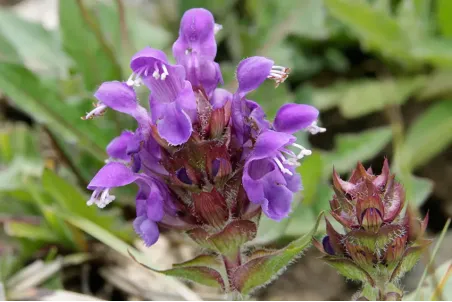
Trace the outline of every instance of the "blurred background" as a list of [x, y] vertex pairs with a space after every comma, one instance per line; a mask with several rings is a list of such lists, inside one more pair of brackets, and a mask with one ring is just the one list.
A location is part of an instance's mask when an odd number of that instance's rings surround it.
[[[163, 269], [190, 258], [198, 252], [192, 243], [182, 235], [166, 231], [155, 246], [145, 248], [131, 229], [131, 221], [134, 217], [134, 187], [116, 190], [117, 200], [105, 210], [85, 206], [89, 193], [85, 188], [90, 179], [104, 163], [106, 144], [124, 129], [134, 129], [134, 121], [111, 111], [98, 120], [84, 121], [79, 118], [91, 109], [92, 95], [98, 85], [107, 80], [126, 80], [130, 74], [128, 63], [132, 54], [145, 46], [163, 49], [169, 54], [178, 32], [179, 21], [184, 11], [192, 7], [209, 8], [223, 28], [217, 36], [218, 48], [217, 60], [221, 65], [226, 88], [235, 90], [234, 71], [240, 59], [254, 55], [268, 56], [279, 65], [290, 67], [292, 72], [288, 80], [275, 90], [273, 83], [266, 83], [249, 97], [263, 105], [270, 119], [281, 104], [291, 102], [312, 104], [321, 110], [321, 124], [328, 129], [326, 133], [311, 137], [299, 136], [305, 146], [314, 149], [313, 155], [305, 159], [300, 169], [305, 189], [296, 199], [292, 215], [279, 223], [262, 219], [256, 244], [282, 245], [309, 230], [318, 214], [329, 207], [330, 179], [333, 165], [344, 178], [359, 160], [379, 173], [385, 156], [389, 159], [393, 170], [406, 188], [409, 204], [422, 216], [430, 212], [429, 236], [440, 242], [439, 248], [431, 250], [404, 281], [407, 293], [416, 288], [427, 263], [433, 259], [433, 264], [427, 272], [425, 290], [439, 282], [449, 282], [441, 298], [452, 300], [452, 281], [447, 279], [451, 270], [452, 233], [444, 226], [452, 210], [452, 0], [206, 0], [0, 0], [0, 298], [57, 300], [82, 299], [210, 300], [224, 298], [214, 289], [192, 285], [153, 273], [134, 263], [127, 254], [128, 249], [141, 254], [146, 264]], [[287, 270], [280, 279], [256, 294], [255, 299], [280, 300], [348, 300], [357, 288], [317, 259], [320, 255], [311, 248], [305, 256]]]

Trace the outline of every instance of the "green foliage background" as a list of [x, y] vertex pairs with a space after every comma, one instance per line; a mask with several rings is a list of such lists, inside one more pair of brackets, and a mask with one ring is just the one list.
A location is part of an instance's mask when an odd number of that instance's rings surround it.
[[[59, 0], [60, 27], [54, 31], [25, 20], [6, 9], [0, 9], [0, 94], [3, 98], [0, 114], [0, 220], [5, 230], [0, 236], [0, 277], [7, 289], [14, 292], [14, 285], [7, 281], [27, 263], [45, 253], [49, 261], [60, 255], [90, 252], [90, 241], [100, 240], [123, 254], [136, 238], [130, 225], [134, 188], [121, 190], [114, 205], [103, 211], [85, 206], [88, 195], [85, 186], [105, 160], [105, 145], [123, 129], [134, 127], [133, 121], [113, 112], [93, 121], [83, 121], [79, 118], [90, 109], [94, 90], [102, 81], [127, 79], [129, 75], [128, 60], [134, 52], [147, 45], [169, 51], [177, 35], [180, 16], [190, 7], [204, 7], [211, 10], [223, 28], [218, 35], [218, 56], [227, 88], [235, 89], [234, 68], [242, 58], [254, 55], [269, 56], [279, 65], [291, 67], [292, 71], [288, 81], [276, 89], [270, 82], [249, 97], [264, 106], [269, 116], [273, 116], [280, 105], [286, 102], [309, 103], [321, 109], [321, 122], [329, 131], [314, 138], [300, 137], [305, 146], [315, 149], [313, 155], [305, 159], [300, 169], [304, 185], [303, 194], [297, 197], [291, 217], [279, 223], [262, 218], [257, 243], [267, 243], [285, 236], [299, 236], [310, 230], [320, 212], [327, 209], [331, 190], [328, 183], [333, 167], [344, 176], [360, 161], [372, 164], [377, 172], [385, 156], [389, 157], [393, 169], [406, 187], [410, 204], [418, 209], [432, 193], [434, 181], [416, 176], [415, 172], [450, 147], [452, 138], [452, 0], [283, 0], [191, 0], [155, 1], [147, 6], [129, 5], [132, 1], [91, 1]], [[58, 288], [58, 282], [50, 285]]]

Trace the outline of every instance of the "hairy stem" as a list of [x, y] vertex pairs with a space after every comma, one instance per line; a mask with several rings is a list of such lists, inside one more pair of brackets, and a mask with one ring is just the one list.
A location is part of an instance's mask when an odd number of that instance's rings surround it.
[[228, 255], [222, 255], [222, 257], [226, 273], [228, 286], [227, 284], [226, 291], [231, 293], [233, 289], [231, 285], [231, 280], [232, 274], [236, 268], [240, 266], [241, 264], [241, 257], [240, 248], [238, 248], [238, 250], [234, 253], [232, 253]]

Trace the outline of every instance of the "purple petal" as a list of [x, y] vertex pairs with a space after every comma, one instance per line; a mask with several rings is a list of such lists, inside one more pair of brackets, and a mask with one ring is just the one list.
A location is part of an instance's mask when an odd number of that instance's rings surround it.
[[212, 92], [222, 80], [221, 72], [218, 64], [213, 61], [216, 55], [217, 47], [215, 39], [214, 27], [215, 25], [213, 16], [210, 12], [201, 8], [188, 10], [183, 16], [181, 22], [178, 39], [173, 45], [173, 53], [177, 63], [185, 67], [187, 74], [186, 79], [191, 83], [194, 88], [203, 88], [206, 94], [210, 96]]
[[149, 48], [151, 47], [146, 47], [138, 52], [132, 57], [130, 65], [131, 69], [135, 72], [139, 71], [145, 67], [150, 66], [154, 66], [154, 63], [158, 62], [167, 64], [168, 62], [166, 54], [162, 51], [157, 49]]
[[110, 188], [124, 186], [134, 182], [137, 178], [136, 174], [123, 164], [115, 162], [111, 162], [102, 167], [94, 177], [88, 185], [88, 189], [93, 190], [97, 188]]
[[184, 87], [179, 93], [175, 101], [180, 108], [189, 116], [192, 122], [196, 121], [197, 115], [197, 104], [195, 96], [191, 85], [189, 81], [185, 81], [185, 85]]
[[331, 255], [335, 255], [335, 253], [330, 241], [329, 236], [325, 236], [322, 240], [322, 244], [325, 252]]
[[246, 94], [258, 88], [268, 77], [273, 66], [274, 62], [264, 57], [255, 56], [242, 60], [237, 67], [237, 78], [239, 86], [238, 88], [238, 92], [242, 97]]
[[127, 147], [129, 143], [133, 138], [134, 137], [134, 133], [130, 131], [123, 131], [120, 136], [119, 136], [115, 138], [107, 145], [106, 150], [108, 155], [113, 158], [124, 160], [130, 160], [130, 156], [127, 153]]
[[258, 136], [257, 140], [252, 153], [251, 156], [252, 159], [259, 159], [269, 157], [273, 157], [277, 155], [280, 149], [289, 144], [293, 143], [297, 139], [291, 135], [286, 133], [273, 131], [269, 130], [262, 133]]
[[126, 84], [118, 81], [111, 82], [104, 82], [97, 90], [94, 95], [100, 102], [113, 109], [120, 112], [133, 115], [139, 106], [137, 100], [136, 95], [134, 90]]
[[116, 111], [128, 114], [132, 116], [137, 120], [139, 124], [145, 127], [149, 123], [149, 118], [147, 112], [144, 108], [139, 105], [134, 89], [130, 87], [125, 83], [116, 81], [110, 82], [104, 82], [97, 90], [94, 95], [101, 103], [111, 108]]
[[265, 192], [266, 200], [262, 204], [262, 210], [266, 215], [268, 217], [274, 220], [278, 221], [282, 219], [287, 217], [291, 209], [291, 205], [293, 197], [293, 194], [285, 185], [272, 183], [265, 187]]
[[210, 100], [210, 102], [214, 110], [215, 109], [222, 108], [227, 101], [232, 101], [232, 94], [228, 91], [226, 89], [218, 88], [216, 89], [215, 89], [212, 96]]
[[163, 218], [164, 214], [163, 206], [164, 202], [163, 198], [160, 192], [156, 186], [154, 186], [150, 195], [147, 201], [147, 217], [152, 220], [155, 221], [159, 221]]
[[290, 211], [290, 206], [293, 194], [287, 186], [284, 176], [274, 162], [270, 159], [264, 158], [266, 159], [252, 160], [247, 162], [245, 166], [242, 180], [244, 188], [250, 201], [256, 204], [260, 204], [265, 214], [270, 218], [275, 220], [279, 220], [287, 216]]
[[188, 115], [175, 103], [165, 104], [164, 114], [157, 122], [157, 129], [160, 136], [166, 140], [169, 144], [174, 145], [179, 145], [184, 143], [190, 138], [192, 131], [192, 124], [190, 119]]
[[264, 111], [261, 106], [257, 103], [253, 101], [249, 100], [245, 100], [246, 106], [249, 108], [250, 112], [248, 116], [248, 119], [252, 121], [255, 124], [250, 128], [255, 129], [256, 125], [259, 130], [259, 132], [262, 131], [269, 129], [271, 125], [266, 119], [266, 115]]
[[143, 240], [144, 241], [146, 246], [150, 246], [152, 245], [158, 240], [159, 236], [159, 230], [157, 224], [153, 221], [149, 219], [148, 219], [144, 216], [138, 216], [134, 221], [133, 225], [136, 232]]
[[276, 131], [292, 134], [305, 128], [312, 124], [317, 118], [319, 114], [319, 112], [315, 107], [307, 105], [301, 104], [284, 104], [278, 111], [275, 118], [274, 123], [274, 127]]
[[130, 65], [133, 71], [151, 91], [154, 98], [160, 102], [171, 102], [175, 100], [180, 92], [185, 86], [185, 78], [186, 76], [184, 67], [180, 65], [174, 65], [168, 64], [166, 56], [162, 51], [154, 49], [148, 47], [135, 54], [131, 61]]
[[242, 179], [243, 186], [245, 190], [250, 201], [257, 204], [261, 204], [265, 198], [264, 191], [264, 183], [259, 181], [261, 177], [256, 178], [257, 175], [255, 175], [256, 171], [260, 171], [259, 167], [259, 161], [252, 161], [245, 164], [244, 171]]
[[182, 60], [178, 60], [178, 64], [184, 66], [187, 74], [186, 79], [191, 83], [194, 88], [203, 88], [207, 95], [211, 95], [212, 91], [217, 87], [219, 83], [223, 81], [219, 64], [212, 60], [208, 60], [193, 53], [185, 56]]
[[286, 187], [291, 191], [294, 193], [301, 191], [303, 187], [302, 185], [301, 178], [300, 174], [296, 172], [294, 167], [292, 166], [285, 166], [287, 169], [293, 173], [293, 175], [285, 174], [284, 173], [284, 177], [286, 181]]
[[201, 55], [207, 59], [213, 60], [216, 54], [217, 48], [214, 35], [214, 28], [215, 24], [213, 16], [208, 10], [201, 8], [194, 8], [185, 12], [181, 20], [179, 36], [173, 47], [173, 52], [174, 56], [178, 62], [188, 53], [194, 52], [199, 55]]

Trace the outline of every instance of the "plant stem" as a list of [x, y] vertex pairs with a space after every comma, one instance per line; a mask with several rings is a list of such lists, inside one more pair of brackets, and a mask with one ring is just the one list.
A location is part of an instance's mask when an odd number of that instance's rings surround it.
[[228, 284], [227, 283], [226, 289], [227, 293], [232, 291], [231, 284], [231, 280], [232, 274], [235, 270], [235, 269], [241, 265], [241, 257], [240, 248], [238, 248], [238, 250], [234, 253], [232, 253], [228, 255], [222, 255], [222, 257], [226, 273], [227, 280], [225, 280]]

